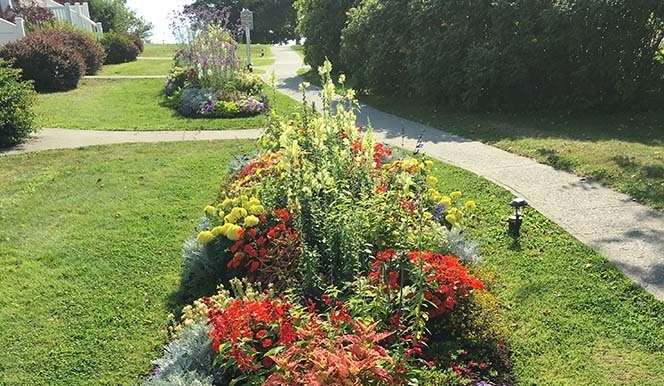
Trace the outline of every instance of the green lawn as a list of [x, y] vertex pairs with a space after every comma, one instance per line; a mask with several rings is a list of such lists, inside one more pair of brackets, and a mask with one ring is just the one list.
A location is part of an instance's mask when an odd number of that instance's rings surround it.
[[[202, 142], [194, 143], [134, 144], [48, 152], [0, 158], [0, 326], [0, 384], [136, 384], [151, 368], [150, 361], [158, 356], [165, 339], [166, 316], [171, 308], [169, 297], [178, 287], [181, 245], [201, 216], [201, 208], [216, 197], [231, 155], [252, 150], [250, 142]], [[508, 343], [513, 353], [514, 371], [521, 385], [664, 385], [664, 305], [634, 286], [598, 255], [536, 212], [527, 211], [522, 240], [517, 244], [504, 234], [510, 193], [466, 171], [439, 163], [435, 166], [443, 191], [462, 190], [466, 196], [476, 199], [479, 205], [468, 233], [481, 244], [486, 259], [483, 270], [496, 276], [490, 286], [503, 303], [502, 312], [512, 330]]]
[[175, 53], [180, 46], [181, 45], [175, 44], [145, 44], [144, 52], [139, 55], [145, 57], [174, 57]]
[[202, 216], [201, 205], [215, 198], [232, 154], [250, 150], [253, 146], [249, 142], [182, 143], [127, 145], [58, 151], [0, 158], [0, 327], [0, 385], [138, 384], [141, 377], [151, 370], [150, 361], [159, 356], [165, 340], [165, 324], [170, 311], [169, 296], [178, 286], [182, 243]]
[[117, 75], [168, 75], [173, 67], [173, 60], [137, 60], [137, 61], [126, 63], [111, 65], [104, 65], [98, 75], [110, 76]]
[[542, 215], [527, 209], [521, 241], [516, 243], [506, 233], [506, 219], [510, 214], [509, 202], [513, 197], [509, 192], [467, 171], [437, 163], [436, 171], [443, 191], [461, 190], [466, 197], [476, 199], [479, 207], [469, 222], [468, 236], [479, 243], [485, 260], [482, 270], [495, 277], [489, 289], [499, 296], [506, 321], [512, 330], [508, 342], [518, 383], [524, 385], [664, 385], [664, 305], [629, 280], [599, 254], [587, 247]]
[[[35, 109], [38, 116], [39, 127], [83, 129], [126, 130], [185, 130], [208, 129], [241, 129], [266, 127], [268, 117], [264, 115], [246, 118], [226, 119], [194, 119], [182, 117], [175, 111], [163, 105], [162, 90], [165, 82], [161, 79], [103, 80], [89, 79], [81, 82], [78, 89], [63, 93], [41, 94]], [[285, 95], [268, 91], [273, 109], [282, 114], [287, 114], [298, 110], [300, 105]]]

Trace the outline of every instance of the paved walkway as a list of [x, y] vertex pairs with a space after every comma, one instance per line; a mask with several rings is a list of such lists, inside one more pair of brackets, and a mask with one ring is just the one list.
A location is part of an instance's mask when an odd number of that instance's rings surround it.
[[42, 129], [27, 142], [4, 152], [0, 150], [0, 156], [54, 149], [67, 149], [98, 145], [143, 142], [149, 143], [155, 142], [222, 140], [245, 139], [255, 139], [259, 137], [261, 130], [254, 129], [240, 130], [164, 131], [106, 131], [59, 129]]
[[[664, 300], [664, 215], [632, 201], [630, 197], [597, 184], [587, 182], [576, 176], [481, 143], [449, 134], [442, 130], [430, 127], [383, 112], [366, 105], [362, 105], [358, 119], [360, 124], [371, 122], [378, 139], [392, 145], [413, 149], [421, 136], [424, 143], [424, 151], [432, 157], [471, 171], [509, 189], [516, 195], [526, 198], [530, 205], [565, 229], [581, 241], [599, 251], [629, 277], [661, 300]], [[278, 81], [278, 90], [298, 100], [302, 98], [298, 88], [303, 79], [295, 75], [303, 64], [300, 56], [287, 46], [276, 46], [272, 49], [277, 61], [265, 72], [266, 78], [274, 71]], [[307, 99], [320, 107], [322, 103], [317, 88], [313, 87], [307, 93]]]

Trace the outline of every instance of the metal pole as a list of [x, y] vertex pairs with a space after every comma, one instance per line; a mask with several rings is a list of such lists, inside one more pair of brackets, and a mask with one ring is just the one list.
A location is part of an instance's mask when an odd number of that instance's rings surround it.
[[245, 28], [246, 39], [247, 51], [248, 68], [251, 68], [252, 64], [251, 57], [251, 42], [250, 27], [247, 25]]

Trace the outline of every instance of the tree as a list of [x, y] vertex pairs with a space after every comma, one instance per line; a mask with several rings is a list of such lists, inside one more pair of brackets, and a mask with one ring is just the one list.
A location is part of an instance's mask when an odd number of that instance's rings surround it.
[[136, 14], [133, 10], [128, 7], [125, 0], [90, 0], [89, 5], [91, 17], [93, 20], [101, 22], [105, 32], [126, 33], [138, 36], [142, 39], [148, 39], [151, 34], [152, 24]]
[[304, 44], [305, 60], [309, 65], [316, 67], [322, 64], [326, 58], [336, 64], [340, 63], [339, 56], [342, 30], [346, 23], [348, 10], [352, 8], [360, 0], [295, 0], [295, 7], [297, 11], [297, 28], [299, 33], [307, 39]]
[[295, 30], [296, 18], [295, 10], [293, 7], [293, 0], [196, 0], [189, 8], [214, 7], [227, 8], [230, 15], [230, 20], [231, 24], [239, 24], [240, 12], [244, 7], [250, 10], [254, 13], [254, 29], [251, 33], [252, 40], [259, 43], [282, 43], [297, 37]]

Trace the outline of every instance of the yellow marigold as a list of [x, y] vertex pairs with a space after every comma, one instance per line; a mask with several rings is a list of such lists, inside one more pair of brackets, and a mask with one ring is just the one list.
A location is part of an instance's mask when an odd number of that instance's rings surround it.
[[248, 215], [247, 209], [239, 207], [236, 207], [231, 210], [231, 215], [236, 221], [242, 219]]
[[438, 182], [438, 180], [435, 176], [431, 175], [430, 175], [426, 177], [426, 184], [433, 188], [437, 186]]
[[197, 241], [202, 244], [206, 244], [211, 241], [214, 237], [213, 233], [209, 231], [203, 231], [199, 233], [197, 237]]
[[459, 191], [455, 191], [450, 194], [450, 196], [452, 200], [456, 200], [460, 198], [462, 195], [463, 194]]
[[452, 224], [456, 224], [458, 220], [456, 216], [452, 214], [447, 214], [445, 218], [448, 222]]
[[255, 226], [259, 224], [259, 218], [253, 215], [248, 215], [244, 220], [244, 226], [248, 228], [254, 227]]
[[249, 209], [249, 213], [252, 215], [260, 215], [265, 213], [265, 208], [261, 205], [255, 205], [250, 208]]
[[475, 201], [471, 200], [467, 201], [466, 201], [464, 206], [465, 206], [466, 209], [471, 210], [475, 209], [476, 208], [476, 204]]
[[426, 167], [431, 168], [433, 165], [433, 161], [431, 160], [426, 160], [425, 162], [424, 160], [425, 166], [428, 166]]
[[230, 240], [235, 241], [239, 240], [242, 234], [242, 232], [243, 228], [237, 225], [233, 224], [229, 224], [229, 225], [226, 232], [226, 237]]
[[429, 196], [431, 200], [435, 202], [439, 202], [443, 197], [442, 194], [437, 191], [432, 189], [432, 190], [429, 191]]
[[228, 227], [228, 224], [223, 224], [225, 225], [215, 227], [211, 230], [211, 234], [212, 233], [214, 237], [216, 237], [220, 235], [225, 235], [226, 232]]
[[438, 202], [448, 208], [452, 205], [452, 201], [450, 197], [446, 196], [442, 196]]
[[207, 205], [204, 210], [205, 214], [209, 217], [213, 216], [215, 213], [217, 209], [213, 206], [211, 205]]

